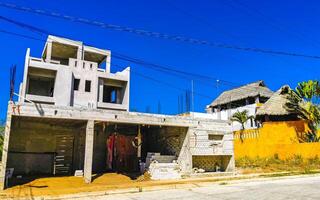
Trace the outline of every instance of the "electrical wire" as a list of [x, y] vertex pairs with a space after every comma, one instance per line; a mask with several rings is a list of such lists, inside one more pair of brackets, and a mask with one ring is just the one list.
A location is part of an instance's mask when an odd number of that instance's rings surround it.
[[[146, 75], [130, 71], [133, 73], [146, 79], [151, 80], [155, 82], [161, 83], [170, 87], [172, 87], [176, 89], [186, 91], [186, 89], [180, 88], [172, 84], [162, 81], [155, 79], [152, 77], [146, 76]], [[0, 29], [0, 32], [11, 35], [24, 38], [26, 39], [30, 39], [43, 42], [46, 42], [46, 40], [33, 37], [25, 35], [12, 32]], [[210, 99], [214, 99], [214, 98], [207, 95], [206, 95], [196, 92], [193, 93], [196, 94], [198, 96]], [[243, 106], [242, 104], [238, 104], [231, 102], [230, 104], [234, 106]], [[251, 91], [253, 90], [257, 90], [257, 87], [253, 87], [252, 89], [246, 89]], [[144, 63], [138, 62], [138, 64], [142, 64]], [[133, 62], [135, 62], [134, 59]], [[225, 82], [224, 84], [226, 84]]]
[[129, 27], [116, 25], [102, 22], [95, 21], [83, 18], [76, 17], [55, 12], [48, 11], [40, 9], [35, 9], [28, 7], [24, 7], [13, 4], [3, 3], [5, 2], [0, 2], [0, 6], [6, 8], [36, 14], [42, 15], [44, 16], [56, 18], [88, 25], [98, 27], [105, 29], [130, 33], [138, 35], [169, 40], [186, 43], [198, 45], [204, 45], [213, 47], [229, 49], [245, 51], [267, 54], [286, 56], [300, 57], [316, 59], [320, 59], [320, 56], [316, 55], [310, 55], [306, 54], [275, 50], [258, 48], [252, 47], [245, 47], [234, 45], [221, 43], [198, 39], [177, 35], [171, 35], [163, 33], [145, 30], [141, 29], [137, 29]]

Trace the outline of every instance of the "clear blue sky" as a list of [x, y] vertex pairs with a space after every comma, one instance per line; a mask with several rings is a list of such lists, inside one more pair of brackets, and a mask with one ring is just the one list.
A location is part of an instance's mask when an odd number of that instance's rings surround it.
[[[320, 7], [320, 2], [315, 0], [280, 1], [272, 0], [265, 1], [243, 0], [217, 0], [183, 1], [157, 0], [151, 1], [123, 0], [96, 1], [62, 0], [51, 1], [29, 0], [27, 1], [0, 1], [34, 8], [43, 9], [118, 25], [183, 36], [248, 47], [254, 47], [315, 55], [320, 55], [320, 23], [319, 19]], [[83, 41], [88, 44], [118, 52], [158, 64], [171, 66], [175, 69], [212, 76], [219, 79], [241, 84], [263, 79], [272, 90], [276, 90], [286, 83], [295, 88], [297, 82], [310, 79], [318, 79], [320, 70], [320, 60], [295, 57], [268, 55], [257, 53], [210, 47], [145, 37], [122, 32], [113, 31], [38, 15], [15, 11], [0, 7], [0, 15], [33, 25], [55, 34], [69, 38]], [[9, 69], [12, 64], [17, 64], [16, 92], [21, 81], [25, 53], [27, 48], [31, 47], [31, 56], [40, 57], [44, 43], [40, 41], [29, 40], [0, 33], [0, 54], [2, 70], [0, 74], [0, 119], [5, 119], [7, 103], [9, 96]], [[152, 112], [156, 112], [160, 100], [162, 113], [173, 114], [177, 112], [178, 96], [185, 92], [144, 78], [132, 73], [131, 84], [131, 108], [144, 112], [149, 105]], [[174, 85], [180, 88], [191, 89], [190, 81], [180, 78], [148, 69], [133, 63], [112, 59], [112, 63], [123, 66], [130, 65], [133, 72], [137, 72]], [[195, 111], [204, 111], [205, 106], [211, 102], [218, 93], [231, 87], [221, 84], [217, 90], [214, 79], [211, 84], [195, 81], [195, 92], [207, 95], [212, 99], [195, 94]], [[45, 37], [0, 20], [1, 29], [45, 39]]]

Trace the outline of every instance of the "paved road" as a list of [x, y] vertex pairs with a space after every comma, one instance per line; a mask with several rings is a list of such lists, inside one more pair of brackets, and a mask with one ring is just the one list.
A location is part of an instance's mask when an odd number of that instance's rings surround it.
[[224, 199], [270, 199], [274, 200], [285, 199], [320, 199], [320, 176], [315, 177], [309, 177], [274, 180], [244, 182], [234, 182], [224, 185], [213, 184], [208, 186], [189, 189], [184, 189], [166, 190], [147, 192], [127, 194], [110, 195], [101, 197], [86, 198], [89, 200], [157, 200], [188, 200], [203, 199], [207, 200]]

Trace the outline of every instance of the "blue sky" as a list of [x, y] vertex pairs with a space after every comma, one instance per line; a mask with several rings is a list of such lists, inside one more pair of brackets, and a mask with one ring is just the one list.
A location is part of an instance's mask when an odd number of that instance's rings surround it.
[[[256, 47], [260, 48], [314, 55], [320, 55], [320, 23], [319, 19], [320, 1], [287, 0], [281, 1], [272, 0], [264, 1], [242, 0], [212, 0], [186, 1], [178, 0], [174, 1], [166, 0], [143, 1], [131, 0], [88, 1], [62, 0], [51, 1], [29, 0], [27, 1], [0, 1], [34, 8], [52, 11], [103, 22], [135, 28], [201, 39], [246, 47]], [[33, 14], [16, 11], [0, 7], [0, 15], [41, 28], [51, 33], [73, 39], [84, 41], [84, 43], [122, 53], [126, 55], [187, 72], [207, 75], [236, 84], [243, 84], [258, 80], [264, 80], [271, 90], [276, 90], [285, 84], [295, 87], [298, 82], [310, 79], [318, 79], [320, 70], [319, 66], [320, 60], [298, 57], [280, 56], [218, 48], [202, 45], [197, 45], [134, 35], [134, 34], [104, 29]], [[161, 113], [174, 114], [178, 111], [178, 96], [186, 93], [183, 89], [187, 90], [191, 88], [191, 81], [157, 71], [132, 63], [113, 58], [111, 63], [125, 67], [130, 65], [132, 69], [131, 82], [131, 108], [140, 111], [145, 111], [148, 106], [152, 112], [157, 112], [158, 102], [161, 102]], [[25, 53], [27, 48], [31, 47], [31, 56], [40, 57], [44, 42], [25, 39], [5, 34], [0, 32], [0, 54], [2, 71], [0, 75], [1, 84], [0, 89], [0, 119], [5, 119], [7, 103], [9, 96], [9, 69], [12, 64], [17, 64], [16, 92], [21, 81]], [[195, 97], [195, 111], [204, 111], [205, 106], [213, 100], [219, 92], [231, 88], [223, 83], [216, 87], [216, 80], [208, 82], [194, 81]], [[44, 36], [15, 26], [0, 20], [0, 29], [39, 38], [45, 40]], [[168, 83], [182, 89], [182, 91], [173, 87], [141, 77], [137, 73]], [[198, 95], [200, 93], [211, 98]], [[118, 69], [114, 66], [113, 71]]]

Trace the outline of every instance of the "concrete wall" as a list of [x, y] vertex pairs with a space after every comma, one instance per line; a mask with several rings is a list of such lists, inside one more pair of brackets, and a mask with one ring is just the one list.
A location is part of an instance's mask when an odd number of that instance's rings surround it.
[[232, 158], [232, 156], [210, 155], [212, 156], [193, 156], [193, 168], [203, 169], [207, 172], [218, 172], [218, 171], [222, 172], [229, 171], [233, 171], [233, 169], [228, 169], [230, 161]]
[[191, 159], [190, 148], [188, 148], [189, 144], [189, 136], [190, 132], [188, 128], [182, 127], [152, 127], [149, 129], [145, 130], [144, 138], [146, 144], [143, 148], [143, 157], [146, 157], [146, 152], [159, 152], [163, 155], [171, 155], [176, 156], [178, 162], [182, 170], [182, 172], [186, 173], [191, 171]]
[[[7, 167], [10, 168], [14, 168], [15, 174], [53, 174], [53, 167], [54, 157], [57, 151], [57, 145], [56, 136], [60, 134], [66, 135], [79, 136], [81, 131], [80, 129], [76, 129], [73, 127], [66, 127], [62, 125], [51, 125], [47, 123], [27, 121], [23, 119], [18, 119], [16, 117], [12, 124], [10, 136], [8, 160]], [[74, 168], [80, 168], [79, 164], [81, 159], [79, 153], [82, 150], [78, 149], [75, 149], [73, 160], [74, 164]], [[75, 137], [76, 139], [76, 147], [80, 147], [84, 145], [78, 142], [79, 137]]]
[[178, 157], [184, 140], [186, 139], [187, 133], [188, 128], [172, 127], [151, 127], [150, 129], [146, 129], [145, 134], [145, 139], [147, 143], [146, 150], [147, 148], [149, 152], [159, 152], [163, 155], [174, 155]]
[[107, 136], [107, 130], [100, 126], [96, 127], [95, 126], [94, 140], [93, 159], [93, 167], [92, 169], [94, 173], [100, 173], [105, 171], [106, 169], [106, 164], [107, 150], [106, 146]]
[[[252, 130], [238, 131], [234, 133], [235, 137], [234, 143], [235, 149], [235, 155], [236, 159], [244, 157], [254, 158], [258, 157], [263, 158], [273, 157], [276, 155], [281, 159], [287, 159], [292, 157], [296, 155], [299, 155], [306, 159], [307, 158], [313, 158], [317, 156], [320, 157], [320, 142], [310, 143], [306, 143], [301, 140], [304, 134], [309, 130], [307, 124], [302, 121], [289, 121], [287, 122], [267, 122], [263, 123], [263, 127], [258, 129]], [[242, 138], [241, 140], [240, 135]]]
[[192, 168], [201, 168], [207, 171], [215, 171], [215, 164], [219, 161], [218, 163], [222, 170], [230, 172], [234, 170], [234, 158], [233, 151], [234, 153], [233, 140], [233, 135], [231, 131], [231, 127], [226, 123], [211, 123], [209, 124], [205, 123], [201, 123], [190, 132], [190, 152], [192, 156]]
[[[9, 151], [14, 150], [30, 153], [51, 153], [55, 151], [53, 133], [69, 133], [75, 135], [74, 147], [74, 157], [73, 170], [80, 169], [84, 169], [85, 182], [90, 183], [92, 176], [92, 172], [104, 171], [106, 153], [105, 149], [106, 133], [116, 130], [109, 124], [118, 124], [117, 131], [121, 133], [126, 133], [130, 132], [132, 139], [137, 133], [137, 127], [141, 126], [143, 137], [149, 138], [149, 144], [147, 144], [146, 152], [154, 151], [177, 156], [178, 162], [184, 173], [192, 173], [192, 156], [221, 156], [221, 154], [213, 151], [205, 154], [197, 153], [193, 150], [198, 148], [193, 142], [201, 144], [201, 140], [191, 141], [192, 136], [207, 134], [214, 132], [224, 135], [224, 145], [222, 147], [223, 156], [230, 156], [227, 171], [234, 169], [232, 142], [228, 141], [232, 139], [232, 133], [230, 136], [231, 127], [226, 121], [222, 121], [202, 118], [162, 115], [117, 111], [113, 110], [83, 109], [72, 107], [58, 107], [54, 105], [22, 103], [19, 105], [19, 109], [11, 102], [9, 102], [3, 156], [3, 163], [0, 177], [3, 185], [5, 169], [19, 164], [13, 155], [7, 153], [7, 146], [10, 140], [10, 146]], [[38, 168], [25, 166], [23, 169], [26, 173]], [[11, 117], [13, 117], [13, 128], [11, 128]], [[38, 157], [34, 156], [34, 160], [38, 160]], [[9, 161], [7, 166], [7, 157], [9, 157]], [[124, 126], [122, 131], [120, 125]], [[206, 141], [202, 144], [209, 144]], [[204, 140], [209, 140], [206, 136]], [[25, 121], [22, 119], [30, 119]], [[132, 155], [136, 155], [135, 151]]]
[[[114, 73], [110, 73], [110, 60], [111, 52], [99, 50], [91, 47], [87, 47], [88, 51], [100, 52], [107, 55], [106, 71], [102, 71], [97, 67], [98, 63], [87, 61], [82, 57], [82, 53], [80, 49], [82, 46], [80, 45], [78, 49], [78, 54], [76, 58], [69, 58], [69, 64], [65, 65], [51, 59], [52, 44], [48, 43], [45, 48], [46, 48], [47, 58], [45, 59], [30, 57], [30, 49], [27, 50], [25, 61], [23, 81], [21, 85], [20, 92], [19, 102], [27, 102], [29, 101], [53, 104], [57, 106], [70, 106], [93, 109], [97, 108], [106, 109], [122, 110], [129, 111], [129, 102], [130, 94], [129, 96], [130, 78], [130, 68], [127, 68], [121, 72]], [[30, 67], [37, 69], [43, 69], [52, 70], [56, 72], [54, 89], [54, 93], [53, 97], [26, 94], [28, 83], [28, 75]], [[125, 82], [123, 91], [123, 102], [120, 104], [101, 102], [102, 91], [100, 90], [99, 81], [100, 78], [106, 79], [121, 83]], [[74, 78], [80, 79], [79, 91], [73, 91], [73, 84]], [[73, 45], [79, 46], [78, 42], [68, 41], [62, 39], [60, 44]], [[91, 92], [85, 92], [85, 81], [91, 81]]]

